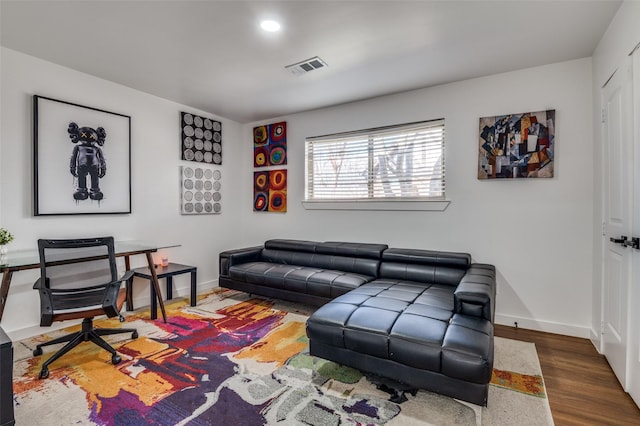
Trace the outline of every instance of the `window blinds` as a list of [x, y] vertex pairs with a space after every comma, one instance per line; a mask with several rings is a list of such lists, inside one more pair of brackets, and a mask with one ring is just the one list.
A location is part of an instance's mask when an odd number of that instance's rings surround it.
[[444, 151], [444, 138], [445, 132], [444, 119], [308, 138], [305, 143], [306, 169], [306, 200], [312, 201], [319, 200], [444, 199], [445, 184]]

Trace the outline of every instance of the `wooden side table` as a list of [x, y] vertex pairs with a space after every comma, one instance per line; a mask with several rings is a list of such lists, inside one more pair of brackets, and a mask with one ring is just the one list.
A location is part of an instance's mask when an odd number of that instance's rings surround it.
[[[170, 263], [165, 267], [159, 266], [154, 269], [158, 279], [166, 278], [166, 294], [167, 300], [173, 299], [173, 292], [172, 277], [176, 275], [187, 273], [191, 273], [190, 301], [192, 307], [196, 305], [197, 267], [193, 266], [174, 263]], [[147, 278], [151, 284], [153, 278], [148, 266], [134, 269], [133, 277]], [[157, 299], [154, 287], [150, 284], [151, 310], [151, 319], [157, 319]], [[128, 311], [133, 310], [132, 290], [133, 282], [133, 278], [126, 282], [127, 299], [127, 303], [126, 307]]]

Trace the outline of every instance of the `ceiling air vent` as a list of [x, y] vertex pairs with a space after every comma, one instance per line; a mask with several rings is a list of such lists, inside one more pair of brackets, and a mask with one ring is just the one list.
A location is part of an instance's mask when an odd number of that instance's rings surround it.
[[316, 56], [312, 58], [290, 65], [284, 67], [288, 70], [293, 74], [296, 75], [301, 75], [312, 71], [317, 69], [326, 67], [328, 65], [323, 60]]

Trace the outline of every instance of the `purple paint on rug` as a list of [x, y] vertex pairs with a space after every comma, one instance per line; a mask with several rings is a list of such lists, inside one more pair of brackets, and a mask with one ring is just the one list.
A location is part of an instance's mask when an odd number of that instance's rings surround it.
[[369, 404], [366, 399], [362, 399], [351, 405], [352, 406], [344, 405], [342, 407], [346, 413], [356, 413], [360, 414], [365, 415], [371, 418], [379, 418], [378, 413], [378, 408]]
[[[93, 415], [94, 422], [108, 426], [117, 425], [154, 425], [175, 424], [192, 415], [194, 411], [206, 402], [206, 393], [213, 392], [226, 380], [236, 374], [235, 364], [221, 354], [233, 352], [255, 343], [281, 324], [284, 312], [258, 312], [254, 315], [246, 315], [246, 311], [240, 311], [241, 315], [234, 311], [224, 313], [230, 316], [210, 321], [193, 320], [178, 316], [172, 317], [170, 323], [159, 324], [163, 329], [172, 333], [175, 337], [168, 339], [154, 339], [170, 346], [160, 354], [155, 354], [151, 359], [139, 358], [136, 364], [154, 373], [172, 385], [176, 391], [149, 407], [145, 406], [136, 396], [123, 392], [114, 398], [100, 398], [102, 405], [101, 411]], [[202, 424], [212, 424], [205, 419], [213, 419], [222, 414], [224, 418], [239, 420], [238, 413], [242, 413], [242, 418], [249, 416], [260, 422], [242, 424], [263, 424], [265, 419], [259, 413], [260, 407], [255, 407], [245, 402], [233, 392], [225, 389], [223, 391], [231, 405], [226, 406], [219, 400], [211, 410], [218, 414], [200, 417], [205, 420]], [[233, 405], [245, 405], [247, 409], [238, 411]], [[201, 424], [193, 420], [190, 424]], [[235, 424], [223, 422], [218, 424]], [[250, 408], [251, 412], [243, 413]]]
[[252, 405], [245, 401], [233, 391], [227, 388], [222, 388], [219, 395], [217, 403], [200, 416], [197, 420], [189, 423], [190, 426], [203, 425], [201, 426], [220, 425], [262, 425], [266, 424], [266, 420], [261, 413], [263, 409], [269, 404], [267, 403], [260, 405]]
[[89, 417], [91, 421], [101, 425], [109, 426], [124, 425], [136, 426], [149, 424], [144, 418], [151, 409], [139, 400], [138, 396], [123, 390], [121, 390], [114, 398], [100, 398], [102, 405], [100, 413], [96, 413], [97, 404], [94, 404]]

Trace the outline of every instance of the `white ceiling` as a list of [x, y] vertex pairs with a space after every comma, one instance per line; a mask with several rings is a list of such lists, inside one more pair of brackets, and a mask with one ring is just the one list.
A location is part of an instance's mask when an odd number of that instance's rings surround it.
[[[243, 123], [271, 118], [286, 114], [475, 77], [590, 56], [621, 3], [617, 0], [493, 1], [211, 1], [176, 0], [106, 1], [101, 0], [63, 1], [1, 0], [1, 44], [6, 47]], [[300, 76], [289, 73], [283, 67], [317, 55], [329, 66]], [[264, 33], [258, 26], [263, 18], [275, 18], [282, 23], [282, 31], [274, 34]]]

